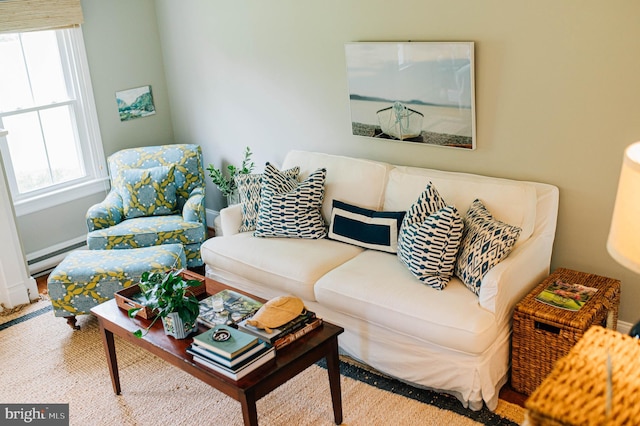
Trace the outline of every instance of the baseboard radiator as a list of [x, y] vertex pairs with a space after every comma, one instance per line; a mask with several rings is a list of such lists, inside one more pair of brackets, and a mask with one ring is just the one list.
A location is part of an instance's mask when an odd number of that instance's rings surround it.
[[33, 277], [37, 277], [48, 273], [56, 267], [65, 257], [69, 252], [79, 249], [86, 249], [86, 236], [82, 236], [32, 253], [26, 255], [29, 274]]

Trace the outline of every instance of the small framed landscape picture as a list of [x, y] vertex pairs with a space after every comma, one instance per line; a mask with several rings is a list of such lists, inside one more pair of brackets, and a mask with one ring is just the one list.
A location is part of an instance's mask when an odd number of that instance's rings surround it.
[[156, 113], [152, 94], [151, 85], [144, 86], [116, 92], [116, 100], [120, 117], [120, 121], [128, 121], [134, 119], [148, 116]]
[[472, 149], [476, 148], [474, 69], [474, 42], [359, 42], [346, 44], [345, 48], [352, 128], [352, 134], [373, 138], [455, 148]]

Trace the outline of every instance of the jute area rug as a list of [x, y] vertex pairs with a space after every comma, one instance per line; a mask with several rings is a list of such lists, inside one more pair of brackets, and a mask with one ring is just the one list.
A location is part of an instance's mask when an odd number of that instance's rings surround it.
[[[113, 392], [97, 321], [93, 316], [82, 316], [77, 320], [82, 329], [74, 332], [63, 319], [54, 317], [48, 301], [43, 300], [11, 315], [0, 317], [1, 403], [69, 403], [70, 425], [203, 425], [208, 424], [243, 425], [239, 403], [151, 354], [116, 337], [122, 394], [117, 397]], [[341, 382], [345, 425], [514, 425], [522, 423], [525, 414], [519, 406], [501, 401], [496, 412], [467, 410], [453, 397], [415, 388], [360, 367], [346, 359], [341, 362]], [[315, 365], [257, 402], [258, 420], [261, 425], [333, 425], [333, 417], [327, 374], [322, 365]]]

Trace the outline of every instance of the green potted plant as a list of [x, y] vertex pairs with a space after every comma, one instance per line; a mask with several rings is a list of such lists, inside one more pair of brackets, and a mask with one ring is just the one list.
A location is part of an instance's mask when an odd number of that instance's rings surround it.
[[212, 181], [227, 199], [227, 203], [230, 205], [239, 202], [236, 183], [234, 177], [240, 174], [250, 174], [256, 165], [251, 160], [252, 153], [249, 147], [247, 146], [244, 153], [244, 157], [240, 166], [228, 165], [226, 169], [227, 173], [223, 173], [223, 169], [216, 168], [212, 163], [207, 168]]
[[[193, 294], [188, 292], [188, 288], [202, 285], [199, 280], [186, 280], [180, 275], [180, 271], [171, 271], [167, 272], [143, 272], [139, 284], [141, 291], [140, 303], [154, 311], [155, 317], [146, 329], [147, 333], [159, 317], [163, 322], [165, 333], [179, 339], [184, 338], [197, 329], [197, 318], [199, 314], [199, 302]], [[141, 308], [128, 309], [128, 316], [132, 319]], [[144, 335], [141, 329], [134, 331], [135, 336], [140, 338]]]

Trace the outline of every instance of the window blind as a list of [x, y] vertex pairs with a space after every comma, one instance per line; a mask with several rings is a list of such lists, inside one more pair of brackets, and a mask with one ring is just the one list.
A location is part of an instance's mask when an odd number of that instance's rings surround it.
[[33, 31], [71, 27], [76, 25], [80, 25], [83, 21], [83, 17], [80, 0], [0, 0], [0, 33]]

